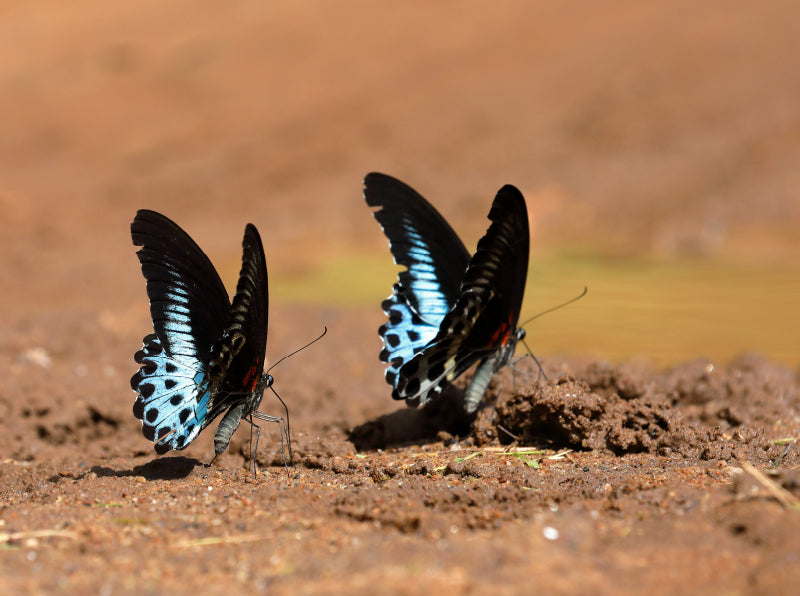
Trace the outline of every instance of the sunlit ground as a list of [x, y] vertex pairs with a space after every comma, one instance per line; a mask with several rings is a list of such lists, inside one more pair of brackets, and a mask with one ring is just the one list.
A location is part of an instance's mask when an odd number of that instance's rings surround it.
[[[586, 284], [589, 293], [576, 303], [546, 315], [527, 325], [529, 343], [537, 355], [596, 355], [614, 362], [643, 357], [660, 366], [701, 357], [723, 363], [742, 353], [760, 353], [791, 366], [800, 364], [800, 316], [797, 309], [800, 292], [800, 266], [757, 266], [695, 260], [660, 262], [653, 260], [610, 260], [575, 256], [555, 255], [532, 257], [521, 321], [579, 294]], [[388, 255], [336, 255], [301, 273], [275, 272], [270, 278], [270, 292], [273, 300], [355, 306], [372, 305], [379, 310], [381, 300], [388, 295], [396, 272]]]

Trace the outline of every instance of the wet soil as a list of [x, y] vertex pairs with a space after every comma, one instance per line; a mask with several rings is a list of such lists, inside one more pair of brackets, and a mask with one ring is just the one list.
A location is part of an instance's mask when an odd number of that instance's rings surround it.
[[[684, 362], [666, 370], [647, 365], [647, 354], [621, 365], [587, 357], [537, 353], [544, 374], [527, 357], [501, 373], [475, 417], [462, 415], [459, 403], [466, 376], [438, 402], [416, 410], [392, 401], [378, 361], [381, 293], [370, 305], [341, 306], [347, 287], [322, 288], [314, 304], [271, 302], [268, 358], [272, 363], [329, 327], [326, 339], [274, 368], [275, 387], [291, 409], [293, 467], [285, 468], [278, 428], [264, 423], [254, 463], [245, 424], [211, 467], [213, 433], [207, 429], [187, 450], [157, 457], [132, 413], [133, 354], [150, 328], [144, 287], [128, 231], [137, 207], [159, 209], [180, 223], [207, 252], [230, 287], [238, 270], [241, 232], [249, 220], [262, 230], [273, 287], [336, 251], [387, 254], [385, 242], [361, 199], [360, 179], [371, 169], [396, 174], [427, 193], [467, 239], [486, 229], [486, 206], [497, 187], [514, 181], [528, 196], [536, 250], [561, 243], [613, 255], [771, 257], [795, 253], [797, 221], [797, 9], [793, 3], [613, 3], [517, 3], [487, 15], [484, 3], [411, 3], [390, 13], [368, 2], [300, 3], [137, 3], [136, 11], [89, 0], [76, 4], [7, 2], [0, 27], [0, 103], [4, 130], [0, 145], [0, 593], [163, 593], [390, 594], [649, 593], [794, 594], [800, 582], [800, 382], [797, 370], [753, 354], [718, 363], [687, 350]], [[281, 416], [278, 401], [266, 396], [261, 411]]]

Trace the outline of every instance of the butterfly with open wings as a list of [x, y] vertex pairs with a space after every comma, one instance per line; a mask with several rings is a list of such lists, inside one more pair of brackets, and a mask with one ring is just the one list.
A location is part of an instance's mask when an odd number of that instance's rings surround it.
[[215, 457], [225, 451], [242, 419], [249, 421], [256, 432], [253, 462], [258, 440], [258, 428], [253, 419], [279, 423], [282, 437], [286, 435], [291, 457], [287, 409], [285, 418], [258, 413], [264, 390], [272, 386], [273, 377], [263, 372], [267, 336], [268, 286], [265, 257], [259, 233], [253, 224], [247, 224], [244, 232], [242, 266], [232, 304], [217, 272], [208, 258], [192, 239], [174, 222], [156, 211], [139, 210], [131, 226], [133, 244], [141, 247], [137, 253], [146, 282], [154, 333], [145, 336], [142, 349], [134, 356], [140, 367], [131, 379], [131, 386], [138, 394], [132, 412], [143, 423], [143, 435], [153, 443], [157, 454], [186, 448], [215, 418], [224, 413], [215, 435]]
[[385, 375], [394, 399], [404, 399], [411, 406], [425, 404], [474, 364], [480, 362], [464, 395], [464, 408], [468, 414], [477, 409], [494, 374], [511, 361], [517, 344], [524, 336], [524, 330], [517, 327], [528, 269], [529, 231], [527, 208], [523, 195], [514, 186], [506, 185], [497, 193], [488, 216], [491, 224], [471, 257], [460, 239], [441, 215], [416, 191], [393, 177], [372, 172], [364, 179], [364, 194], [368, 206], [380, 208], [372, 213], [387, 236], [395, 263], [403, 267], [391, 295], [381, 305], [390, 320], [378, 330], [385, 344], [379, 358], [388, 364]]

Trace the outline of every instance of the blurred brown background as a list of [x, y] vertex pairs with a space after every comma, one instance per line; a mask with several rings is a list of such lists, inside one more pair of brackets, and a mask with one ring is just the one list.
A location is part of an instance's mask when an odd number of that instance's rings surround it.
[[704, 355], [721, 359], [751, 349], [796, 365], [800, 356], [797, 312], [800, 203], [800, 5], [790, 1], [538, 2], [406, 2], [396, 5], [363, 1], [104, 2], [98, 0], [26, 2], [8, 0], [0, 6], [0, 273], [3, 291], [0, 342], [39, 325], [36, 341], [47, 342], [47, 321], [99, 317], [104, 329], [137, 339], [147, 331], [146, 297], [127, 227], [138, 207], [161, 210], [187, 230], [207, 252], [230, 288], [237, 273], [242, 229], [250, 220], [264, 235], [275, 307], [291, 302], [363, 309], [368, 327], [381, 323], [380, 303], [394, 277], [384, 239], [361, 198], [361, 179], [370, 170], [384, 171], [407, 181], [435, 204], [471, 247], [486, 228], [489, 202], [500, 185], [513, 182], [525, 193], [534, 227], [525, 317], [590, 287], [583, 302], [537, 321], [529, 331], [541, 353], [598, 353], [615, 360], [641, 355], [663, 363]]

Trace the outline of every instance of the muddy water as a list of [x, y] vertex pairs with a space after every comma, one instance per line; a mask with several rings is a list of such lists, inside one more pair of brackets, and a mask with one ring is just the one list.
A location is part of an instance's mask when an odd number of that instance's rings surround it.
[[[618, 363], [635, 357], [646, 359], [657, 365], [668, 365], [698, 357], [724, 362], [745, 352], [757, 352], [792, 367], [800, 364], [800, 319], [797, 298], [800, 294], [800, 266], [759, 265], [704, 261], [615, 260], [557, 256], [533, 258], [529, 274], [521, 321], [579, 294], [585, 284], [589, 289], [587, 296], [575, 304], [540, 318], [526, 326], [533, 351], [543, 354], [592, 355]], [[387, 250], [386, 256], [340, 255], [300, 272], [279, 271], [270, 277], [275, 300], [353, 306], [376, 306], [388, 294], [395, 275]]]

